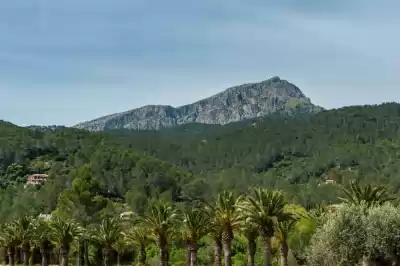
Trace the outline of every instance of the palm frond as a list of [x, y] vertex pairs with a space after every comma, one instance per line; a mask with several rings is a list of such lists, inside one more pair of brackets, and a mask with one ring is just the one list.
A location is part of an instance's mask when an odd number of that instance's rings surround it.
[[251, 192], [252, 193], [239, 203], [239, 208], [242, 213], [242, 217], [245, 217], [251, 223], [257, 225], [262, 233], [268, 235], [272, 236], [274, 232], [274, 224], [285, 215], [284, 208], [286, 204], [283, 193], [280, 191], [274, 190], [270, 190], [258, 188], [254, 188]]
[[181, 230], [183, 239], [191, 243], [195, 243], [199, 240], [210, 231], [210, 222], [208, 218], [204, 213], [205, 212], [198, 209], [192, 209], [194, 210], [189, 210], [183, 213], [182, 218], [182, 228]]
[[348, 189], [344, 187], [340, 187], [342, 192], [344, 193], [345, 197], [338, 197], [345, 203], [355, 205], [359, 205], [363, 203], [368, 206], [375, 205], [381, 205], [386, 202], [394, 200], [395, 198], [388, 195], [386, 187], [382, 186], [375, 186], [369, 185], [361, 186], [357, 180], [351, 180], [350, 184]]
[[178, 213], [176, 209], [172, 206], [161, 202], [158, 202], [150, 207], [147, 213], [140, 219], [142, 224], [147, 227], [150, 232], [155, 236], [165, 239], [171, 238], [176, 232], [173, 230], [176, 224], [178, 217]]

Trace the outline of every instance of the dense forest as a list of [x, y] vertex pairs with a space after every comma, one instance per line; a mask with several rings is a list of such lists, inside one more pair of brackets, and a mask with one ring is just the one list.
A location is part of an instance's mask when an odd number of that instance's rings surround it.
[[307, 115], [291, 117], [273, 116], [220, 126], [212, 125], [187, 125], [155, 132], [113, 131], [108, 133], [118, 138], [120, 142], [141, 152], [170, 162], [204, 179], [214, 193], [223, 189], [230, 189], [241, 193], [251, 186], [274, 187], [287, 191], [293, 202], [307, 206], [338, 201], [335, 190], [323, 185], [328, 179], [343, 185], [353, 178], [368, 183], [380, 183], [387, 184], [394, 194], [398, 194], [400, 187], [399, 172], [400, 168], [398, 148], [400, 143], [400, 105], [395, 102], [376, 106], [358, 106], [320, 112], [315, 115]]
[[[343, 192], [338, 187], [346, 187], [351, 180], [375, 186], [385, 184], [388, 195], [400, 196], [400, 155], [398, 151], [400, 136], [400, 104], [389, 103], [376, 106], [358, 106], [325, 111], [315, 114], [290, 117], [277, 115], [230, 124], [223, 126], [194, 124], [156, 131], [114, 131], [93, 133], [75, 129], [59, 127], [42, 128], [38, 127], [22, 128], [7, 122], [0, 122], [0, 224], [7, 225], [28, 220], [41, 214], [52, 214], [55, 218], [50, 227], [65, 226], [86, 228], [110, 226], [121, 213], [133, 213], [142, 219], [151, 219], [149, 212], [162, 212], [157, 218], [169, 216], [172, 207], [179, 217], [197, 211], [191, 207], [208, 202], [217, 202], [210, 205], [227, 208], [222, 195], [227, 194], [256, 196], [248, 191], [252, 188], [265, 188], [281, 193], [286, 206], [290, 206], [306, 216], [324, 206], [340, 203]], [[306, 248], [311, 240], [310, 227], [305, 218], [298, 218], [295, 224], [303, 229], [295, 232], [308, 237], [291, 236], [290, 244], [294, 260], [301, 265], [306, 259]], [[241, 231], [243, 220], [239, 214], [236, 228], [228, 229], [236, 232], [228, 257], [232, 256], [234, 265], [247, 265], [246, 234]], [[185, 240], [178, 237], [168, 244], [172, 249], [168, 256], [173, 265], [186, 265]], [[92, 257], [86, 257], [86, 265], [90, 262], [96, 266], [99, 250], [94, 243], [83, 247]], [[48, 174], [47, 179], [41, 186], [26, 185], [27, 177], [33, 174]], [[199, 254], [199, 265], [213, 265], [213, 251], [205, 248]], [[154, 266], [157, 256], [157, 241], [145, 248], [149, 263]], [[270, 237], [278, 241], [272, 243], [271, 254], [279, 255], [278, 235], [269, 233]], [[201, 247], [212, 246], [212, 238], [207, 231], [208, 238], [198, 238]], [[387, 211], [398, 207], [384, 205], [383, 207], [372, 207], [371, 212]], [[346, 213], [338, 211], [335, 215], [345, 218]], [[258, 255], [256, 265], [260, 265], [263, 255]], [[71, 254], [79, 253], [82, 242], [78, 246]], [[68, 223], [71, 218], [75, 225], [57, 224], [63, 222]], [[313, 265], [328, 265], [315, 260]], [[357, 212], [353, 207], [346, 207], [348, 211]], [[237, 201], [233, 195], [227, 202]], [[203, 213], [198, 217], [210, 217]], [[236, 202], [233, 206], [243, 206]], [[114, 245], [111, 251], [116, 252]], [[257, 254], [261, 253], [258, 246]]]

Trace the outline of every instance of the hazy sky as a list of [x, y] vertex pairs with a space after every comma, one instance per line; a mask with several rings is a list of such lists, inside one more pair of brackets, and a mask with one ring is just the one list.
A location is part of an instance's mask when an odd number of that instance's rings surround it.
[[314, 102], [327, 108], [358, 104], [380, 103], [386, 101], [400, 101], [400, 0], [394, 0], [251, 0], [157, 0], [9, 0], [0, 2], [0, 118], [20, 125], [39, 124], [72, 124], [107, 114], [124, 111], [148, 104], [168, 104], [176, 106], [191, 102], [216, 93], [232, 85], [264, 80], [276, 75], [295, 83]]

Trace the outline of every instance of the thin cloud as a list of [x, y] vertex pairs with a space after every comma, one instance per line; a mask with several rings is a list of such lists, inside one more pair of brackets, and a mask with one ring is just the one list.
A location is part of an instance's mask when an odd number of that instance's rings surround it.
[[[180, 105], [214, 94], [227, 87], [241, 83], [258, 81], [278, 75], [298, 85], [314, 101], [329, 108], [352, 104], [373, 103], [390, 100], [400, 100], [400, 93], [396, 85], [400, 82], [398, 74], [400, 37], [396, 34], [400, 24], [397, 12], [400, 8], [400, 2], [396, 0], [340, 0], [334, 1], [316, 0], [256, 1], [244, 2], [239, 0], [223, 1], [206, 0], [202, 1], [164, 1], [124, 0], [115, 1], [101, 0], [42, 0], [27, 2], [22, 0], [0, 2], [0, 85], [2, 118], [23, 124], [71, 124], [98, 116], [134, 108], [148, 103]], [[29, 116], [22, 115], [28, 109]]]

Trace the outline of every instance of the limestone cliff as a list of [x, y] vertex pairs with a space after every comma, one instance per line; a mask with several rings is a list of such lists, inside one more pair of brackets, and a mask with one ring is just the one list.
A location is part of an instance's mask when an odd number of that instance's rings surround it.
[[182, 124], [191, 123], [224, 124], [267, 115], [275, 113], [280, 113], [292, 115], [298, 113], [319, 112], [321, 108], [312, 104], [309, 98], [304, 95], [299, 88], [285, 80], [283, 80], [278, 77], [273, 78], [257, 83], [244, 84], [239, 86], [231, 87], [220, 93], [194, 103], [175, 108], [171, 106], [157, 105], [151, 105], [121, 113], [114, 114], [78, 124], [74, 127], [94, 131], [98, 131], [123, 128], [139, 130], [151, 130], [169, 127]]

